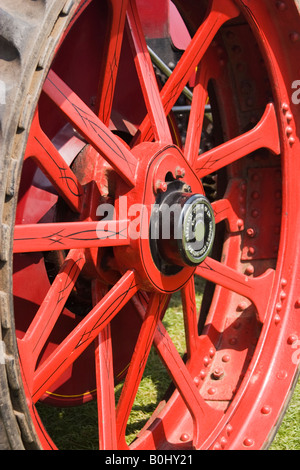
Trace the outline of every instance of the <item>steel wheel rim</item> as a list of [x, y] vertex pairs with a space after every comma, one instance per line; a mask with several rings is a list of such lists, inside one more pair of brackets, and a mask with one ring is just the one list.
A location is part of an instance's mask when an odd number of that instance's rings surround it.
[[[237, 272], [233, 273], [229, 270], [221, 273], [225, 276], [218, 279], [224, 288], [230, 288], [244, 297], [249, 297], [258, 307], [257, 317], [263, 325], [262, 332], [257, 343], [257, 348], [251, 361], [251, 366], [247, 371], [238, 391], [236, 392], [232, 403], [224, 415], [214, 409], [216, 408], [209, 406], [204, 402], [213, 401], [210, 399], [216, 395], [211, 382], [209, 387], [203, 384], [209, 382], [207, 378], [207, 371], [215, 375], [215, 384], [219, 379], [217, 371], [218, 367], [211, 369], [213, 361], [217, 364], [216, 348], [207, 341], [208, 336], [200, 339], [205, 345], [200, 352], [195, 353], [195, 346], [192, 332], [194, 327], [195, 318], [186, 313], [186, 320], [189, 325], [187, 334], [190, 359], [183, 376], [172, 377], [181, 392], [176, 392], [163, 412], [159, 415], [170, 433], [170, 438], [166, 439], [171, 447], [185, 443], [186, 448], [205, 448], [209, 447], [216, 448], [241, 448], [252, 448], [261, 447], [268, 437], [263, 434], [257, 437], [253, 434], [253, 428], [263, 419], [273, 424], [267, 424], [269, 431], [277, 420], [281, 400], [275, 400], [275, 404], [265, 391], [266, 385], [260, 385], [263, 397], [267, 396], [269, 400], [265, 402], [256, 400], [252, 405], [251, 421], [249, 424], [246, 419], [245, 424], [240, 416], [243, 416], [245, 399], [249, 403], [253, 401], [257, 389], [253, 386], [249, 386], [254, 376], [254, 372], [261, 364], [265, 365], [264, 354], [270, 355], [270, 351], [275, 351], [274, 355], [279, 357], [278, 346], [278, 338], [274, 330], [283, 337], [285, 351], [281, 353], [283, 358], [293, 354], [298, 337], [296, 327], [292, 321], [286, 320], [282, 321], [282, 311], [284, 311], [284, 302], [287, 296], [288, 282], [284, 272], [288, 268], [282, 254], [289, 233], [287, 226], [288, 222], [283, 219], [282, 223], [283, 231], [279, 253], [280, 264], [278, 261], [275, 276], [265, 271], [258, 281], [255, 277], [247, 277], [247, 281]], [[291, 111], [288, 107], [289, 98], [282, 85], [280, 95], [276, 97], [275, 105], [278, 123], [280, 128], [277, 142], [272, 141], [268, 143], [269, 148], [275, 153], [280, 143], [285, 146], [284, 151], [285, 155], [291, 155], [291, 152], [295, 152], [298, 144], [293, 133], [293, 114], [290, 118]], [[288, 367], [282, 368], [275, 374], [276, 378], [275, 382], [280, 384], [282, 396], [287, 394], [289, 389], [288, 384], [294, 380], [294, 374], [297, 366], [292, 360]], [[133, 271], [129, 269], [123, 275], [120, 283], [116, 289], [116, 297], [124, 290], [133, 294], [138, 290], [139, 281]], [[117, 423], [121, 437], [118, 444], [116, 444], [116, 435], [110, 442], [105, 431], [102, 445], [108, 448], [112, 446], [126, 447], [124, 440], [124, 424], [120, 425], [122, 414], [124, 423], [128, 416], [121, 401]], [[146, 432], [134, 443], [133, 447], [150, 448], [153, 444], [153, 436], [160, 436], [161, 432], [158, 425], [155, 430], [152, 426], [151, 432]], [[188, 273], [182, 277], [179, 273], [175, 291], [183, 288], [183, 298], [186, 303], [193, 285], [189, 282], [191, 274], [184, 269]], [[197, 273], [209, 280], [214, 280], [210, 274], [203, 276], [204, 272], [216, 272], [217, 267], [220, 268], [216, 261], [209, 258], [197, 268]], [[123, 178], [131, 185], [134, 181], [130, 165], [135, 165], [135, 159], [130, 151], [125, 155], [132, 160], [126, 169], [113, 162], [118, 168]], [[162, 283], [158, 286], [159, 293], [152, 298], [154, 312], [164, 307], [163, 292], [168, 293], [172, 291], [169, 285], [164, 291]], [[273, 106], [268, 106], [260, 124], [266, 129], [276, 123], [276, 117]], [[145, 335], [150, 335], [153, 341], [158, 318], [154, 321], [150, 313], [148, 320], [150, 326], [144, 323]], [[266, 289], [270, 289], [275, 278], [274, 293], [268, 309], [266, 299], [262, 303], [260, 297]], [[167, 362], [166, 349], [171, 346], [168, 337], [165, 333], [160, 338], [163, 344], [161, 352]], [[245, 15], [249, 15], [249, 20], [253, 22], [253, 16], [262, 14], [260, 9], [249, 11], [241, 1], [241, 6], [244, 10]], [[73, 257], [72, 269], [81, 269], [81, 262], [83, 255], [81, 250], [77, 255], [76, 262]], [[174, 410], [182, 416], [182, 424], [173, 429]], [[243, 229], [241, 222], [241, 217], [230, 217], [230, 224], [236, 224], [237, 231]], [[26, 358], [26, 348], [23, 349], [22, 339], [19, 339], [19, 345], [22, 365], [25, 371], [24, 361], [22, 358]], [[128, 389], [135, 388], [131, 380], [136, 370], [133, 365], [127, 380]], [[168, 133], [166, 125], [161, 128], [158, 124], [155, 131], [164, 138]], [[278, 72], [277, 63], [269, 63], [269, 73], [274, 75]], [[109, 342], [109, 332], [104, 329], [101, 333], [103, 344]], [[288, 204], [288, 195], [290, 190], [283, 186], [283, 204]], [[242, 305], [243, 299], [237, 306], [240, 312], [246, 310], [249, 305]], [[206, 426], [201, 425], [199, 417], [204, 410]], [[188, 381], [188, 392], [184, 388], [182, 382], [183, 379]], [[23, 228], [21, 239], [30, 238]], [[287, 138], [282, 139], [282, 127], [285, 123], [284, 131]], [[164, 151], [165, 147], [158, 146], [156, 152]], [[207, 158], [200, 170], [211, 160], [205, 156]], [[213, 325], [216, 325], [214, 317], [216, 312], [212, 312]], [[285, 162], [284, 171], [291, 171]], [[57, 78], [53, 75], [54, 84], [58, 84]], [[118, 247], [116, 251], [121, 253], [124, 248]], [[18, 226], [14, 240], [18, 240]], [[103, 351], [99, 357], [99, 361], [103, 361]], [[193, 419], [187, 418], [188, 413], [193, 414]], [[49, 376], [49, 365], [44, 374]], [[208, 395], [203, 399], [203, 388]], [[215, 213], [218, 214], [216, 207], [223, 208], [221, 204], [215, 207]], [[122, 152], [127, 152], [127, 148], [122, 146]], [[221, 297], [224, 293], [220, 290], [217, 294]], [[38, 238], [45, 238], [45, 231]], [[136, 352], [137, 357], [141, 357], [141, 352]], [[233, 242], [227, 242], [230, 249]], [[76, 336], [74, 345], [79, 343]], [[169, 366], [172, 371], [172, 363], [168, 362]], [[226, 280], [227, 276], [231, 276], [230, 281]], [[223, 353], [223, 363], [226, 364], [225, 358]], [[180, 393], [184, 397], [183, 400], [179, 397]], [[70, 249], [78, 250], [71, 245]], [[151, 328], [151, 317], [154, 322]], [[198, 386], [202, 392], [198, 394]], [[123, 401], [126, 403], [125, 392]], [[89, 230], [94, 230], [92, 224]], [[25, 374], [28, 382], [29, 375]], [[148, 154], [148, 147], [144, 154]], [[19, 249], [25, 251], [24, 246]], [[122, 301], [126, 302], [126, 295]], [[280, 330], [278, 326], [284, 324]], [[138, 344], [146, 342], [140, 340]], [[43, 439], [43, 432], [39, 437]], [[140, 275], [140, 266], [137, 271]], [[172, 361], [169, 355], [167, 360]], [[240, 185], [239, 190], [244, 191]], [[80, 226], [75, 229], [82, 230]], [[97, 379], [104, 381], [103, 377]], [[132, 401], [128, 399], [127, 405]], [[226, 207], [227, 212], [231, 207]], [[218, 302], [216, 297], [213, 302]], [[274, 346], [269, 346], [274, 341]], [[177, 435], [177, 440], [172, 436]], [[257, 136], [261, 136], [257, 130]], [[154, 154], [152, 148], [150, 154]], [[297, 305], [294, 300], [294, 308]], [[234, 346], [233, 340], [230, 345]], [[123, 245], [124, 241], [118, 244]], [[280, 118], [277, 113], [281, 113]], [[153, 157], [149, 157], [151, 162]], [[242, 287], [237, 286], [242, 283]], [[248, 400], [244, 396], [249, 396]], [[161, 446], [166, 444], [161, 442]], [[201, 155], [198, 161], [204, 163], [200, 160]], [[265, 314], [266, 309], [269, 313]], [[125, 256], [125, 265], [127, 261]], [[201, 360], [201, 368], [199, 366]]]

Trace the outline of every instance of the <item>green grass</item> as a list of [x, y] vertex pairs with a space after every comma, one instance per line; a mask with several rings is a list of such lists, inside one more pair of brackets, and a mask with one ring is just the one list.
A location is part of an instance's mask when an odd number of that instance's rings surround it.
[[279, 430], [271, 446], [271, 450], [300, 450], [300, 380], [296, 387], [288, 409], [282, 422]]
[[[54, 408], [40, 405], [39, 410], [42, 418], [47, 425], [48, 430], [58, 448], [71, 450], [80, 449], [98, 449], [97, 418], [97, 403], [89, 403], [80, 407], [74, 408]], [[164, 367], [158, 358], [155, 349], [152, 347], [143, 378], [137, 393], [128, 423], [126, 440], [129, 445], [147, 422], [156, 408], [163, 398], [170, 384], [170, 380]], [[272, 444], [271, 450], [300, 450], [300, 381], [299, 381], [292, 399], [279, 431]], [[186, 350], [181, 302], [178, 293], [171, 298], [170, 304], [163, 321], [164, 325], [171, 337], [181, 357]], [[122, 383], [115, 388], [116, 401], [121, 393]], [[197, 298], [198, 308], [201, 302], [201, 293]]]
[[[39, 404], [38, 409], [42, 419], [48, 431], [58, 448], [67, 450], [82, 449], [97, 449], [98, 444], [97, 423], [97, 407], [96, 403], [89, 403], [80, 407], [74, 408], [54, 408]], [[127, 427], [126, 442], [130, 444], [149, 419], [159, 403], [163, 400], [164, 396], [170, 385], [170, 380], [165, 368], [160, 361], [153, 346], [150, 352], [144, 375], [137, 393], [129, 419]], [[182, 309], [178, 294], [175, 294], [171, 299], [169, 306], [164, 318], [163, 323], [180, 355], [183, 356], [186, 350]], [[120, 383], [115, 389], [116, 402], [118, 400], [124, 383]], [[198, 298], [199, 303], [202, 298]]]

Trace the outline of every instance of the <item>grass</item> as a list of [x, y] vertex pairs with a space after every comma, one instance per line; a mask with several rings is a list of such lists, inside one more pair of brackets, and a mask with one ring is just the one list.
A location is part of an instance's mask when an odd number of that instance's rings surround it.
[[[39, 410], [43, 421], [47, 424], [47, 428], [58, 448], [68, 450], [84, 449], [98, 450], [97, 417], [97, 404], [93, 402], [77, 408], [54, 408], [40, 405]], [[136, 397], [128, 423], [126, 440], [129, 445], [146, 423], [164, 396], [170, 384], [169, 378], [164, 367], [158, 358], [153, 347], [150, 352], [145, 372]], [[271, 450], [300, 450], [300, 380], [296, 388], [288, 409], [279, 430], [271, 446]], [[181, 303], [177, 294], [172, 297], [163, 322], [179, 353], [183, 355], [185, 351], [185, 338]], [[121, 393], [122, 383], [115, 388], [116, 401]], [[198, 307], [201, 302], [201, 294], [197, 298]]]
[[279, 430], [271, 446], [271, 450], [300, 450], [300, 380], [296, 387], [288, 409], [282, 422]]

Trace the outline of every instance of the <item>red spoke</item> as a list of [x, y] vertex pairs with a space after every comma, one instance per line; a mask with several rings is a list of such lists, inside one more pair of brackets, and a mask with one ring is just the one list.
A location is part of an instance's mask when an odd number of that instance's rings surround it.
[[266, 148], [270, 150], [277, 156], [280, 152], [280, 142], [278, 130], [278, 125], [274, 105], [272, 103], [268, 104], [265, 112], [261, 120], [254, 129], [215, 148], [199, 156], [196, 162], [196, 169], [198, 177], [202, 178], [213, 172], [218, 170], [257, 150], [261, 148]]
[[141, 25], [135, 0], [130, 0], [129, 7], [127, 15], [127, 19], [129, 27], [129, 36], [131, 40], [135, 63], [148, 113], [150, 120], [155, 140], [167, 143], [173, 142], [172, 141], [171, 135], [167, 119], [165, 115], [154, 71]]
[[32, 157], [40, 168], [67, 203], [70, 208], [78, 212], [81, 212], [82, 204], [83, 190], [77, 178], [58, 151], [46, 135], [41, 129], [37, 111], [32, 124], [26, 151], [25, 158]]
[[[160, 357], [176, 387], [178, 392], [188, 409], [193, 419], [194, 435], [193, 441], [196, 448], [207, 436], [207, 428], [203, 424], [208, 422], [215, 423], [220, 417], [220, 413], [208, 406], [200, 395], [199, 391], [191, 375], [171, 339], [163, 324], [159, 320], [154, 337], [154, 345]], [[141, 301], [133, 298], [136, 309], [141, 318], [145, 319], [145, 308]]]
[[226, 288], [247, 298], [254, 303], [257, 309], [259, 319], [263, 324], [268, 301], [274, 278], [274, 271], [271, 269], [267, 270], [264, 274], [258, 277], [254, 278], [249, 277], [211, 258], [208, 258], [196, 269], [195, 273], [205, 279]]
[[98, 344], [96, 348], [96, 354], [95, 359], [97, 374], [97, 393], [98, 415], [99, 439], [99, 450], [113, 450], [117, 448], [116, 429], [115, 404], [113, 367], [112, 346], [110, 325], [107, 326], [99, 335], [97, 340]]
[[129, 245], [129, 240], [127, 232], [128, 220], [112, 221], [100, 221], [82, 222], [33, 224], [23, 225], [16, 225], [14, 231], [14, 239], [13, 252], [18, 253], [48, 251], [57, 250], [64, 250], [78, 248], [86, 248], [112, 246]]
[[236, 232], [244, 229], [244, 225], [243, 221], [239, 218], [232, 205], [229, 199], [221, 199], [212, 203], [212, 207], [214, 211], [215, 221], [216, 224], [226, 220], [228, 227], [231, 232]]
[[63, 265], [51, 286], [44, 300], [40, 306], [33, 320], [24, 337], [18, 343], [19, 349], [23, 358], [30, 358], [30, 363], [26, 364], [23, 363], [23, 367], [27, 367], [32, 374], [36, 364], [37, 359], [49, 336], [58, 318], [61, 313], [81, 271], [85, 263], [85, 257], [82, 250], [71, 250], [68, 255]]
[[[116, 429], [115, 399], [114, 388], [113, 356], [110, 324], [108, 324], [99, 334], [95, 341], [96, 345], [95, 354], [96, 378], [97, 390], [98, 419], [99, 441], [99, 450], [113, 450], [117, 448]], [[94, 281], [93, 291], [94, 293], [94, 303], [97, 304], [104, 296], [107, 292], [107, 288], [105, 288], [96, 281]]]
[[97, 108], [99, 109], [98, 114], [101, 121], [107, 126], [109, 125], [117, 76], [119, 65], [120, 56], [123, 38], [128, 0], [110, 0], [110, 4], [112, 17], [109, 34], [107, 40], [106, 59], [104, 60], [104, 64], [99, 85], [98, 99]]
[[131, 360], [117, 408], [117, 433], [119, 445], [119, 448], [126, 448], [125, 439], [125, 432], [128, 419], [138, 388], [144, 372], [147, 361], [153, 341], [156, 328], [163, 311], [165, 309], [168, 298], [166, 295], [160, 294], [153, 294], [148, 305], [148, 308], [141, 329], [132, 359]]
[[[161, 91], [161, 98], [165, 110], [165, 114], [168, 115], [173, 107], [196, 68], [202, 59], [217, 32], [226, 21], [239, 15], [240, 12], [231, 0], [225, 0], [220, 4], [217, 0], [213, 0], [210, 11], [203, 23], [198, 30], [175, 68], [172, 74]], [[152, 138], [150, 119], [146, 117], [141, 125], [139, 129], [139, 140], [151, 140]]]
[[84, 138], [109, 162], [126, 182], [131, 185], [135, 186], [135, 175], [137, 164], [137, 160], [117, 136], [112, 133], [80, 98], [51, 70], [50, 71], [43, 87], [44, 91]]
[[160, 356], [180, 395], [192, 416], [194, 429], [193, 443], [196, 448], [207, 438], [207, 429], [209, 429], [208, 423], [212, 424], [220, 418], [220, 413], [209, 406], [201, 396], [199, 391], [191, 375], [173, 343], [169, 335], [160, 321], [154, 339], [154, 343], [157, 351]]
[[198, 321], [197, 314], [196, 297], [195, 290], [194, 277], [192, 277], [182, 290], [181, 292], [183, 309], [185, 325], [186, 339], [188, 357], [191, 358], [197, 349], [198, 337]]
[[134, 271], [127, 271], [118, 282], [77, 326], [45, 361], [39, 366], [34, 375], [33, 386], [33, 395], [34, 401], [37, 401], [57, 379], [83, 352], [98, 336], [99, 334], [110, 322], [138, 290], [138, 285], [136, 280]]
[[193, 92], [193, 97], [187, 133], [184, 153], [187, 160], [193, 167], [194, 161], [197, 157], [199, 152], [205, 109], [208, 95], [207, 88], [209, 77], [209, 71], [205, 64], [201, 63], [198, 68], [195, 86]]

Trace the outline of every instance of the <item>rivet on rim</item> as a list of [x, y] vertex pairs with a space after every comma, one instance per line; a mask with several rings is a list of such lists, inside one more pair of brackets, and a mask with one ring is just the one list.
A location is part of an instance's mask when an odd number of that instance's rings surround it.
[[299, 33], [294, 31], [295, 32], [291, 32], [289, 36], [289, 37], [291, 41], [292, 42], [296, 42], [300, 39], [300, 35]]
[[297, 300], [296, 298], [295, 304], [295, 308], [298, 308], [296, 309], [300, 308], [300, 298], [298, 298]]
[[287, 340], [287, 342], [289, 345], [293, 345], [298, 339], [298, 336], [294, 334], [293, 334], [289, 336]]
[[254, 266], [252, 265], [250, 265], [246, 268], [245, 273], [245, 274], [250, 275], [252, 275], [254, 272]]
[[250, 438], [245, 438], [243, 442], [244, 446], [249, 447], [253, 446], [254, 444], [254, 440]]
[[224, 354], [222, 358], [222, 362], [226, 363], [230, 361], [230, 359], [231, 359], [229, 354]]
[[281, 318], [277, 313], [274, 317], [274, 321], [277, 326], [280, 322], [281, 320]]
[[175, 171], [175, 174], [176, 178], [183, 178], [185, 175], [185, 169], [180, 167], [177, 167]]
[[155, 184], [155, 191], [158, 192], [166, 192], [167, 188], [167, 183], [160, 180], [157, 180]]
[[287, 8], [287, 6], [285, 2], [281, 1], [277, 1], [276, 4], [277, 9], [280, 11], [285, 11]]
[[267, 415], [271, 413], [271, 407], [267, 405], [264, 405], [261, 409], [261, 413], [265, 415]]

